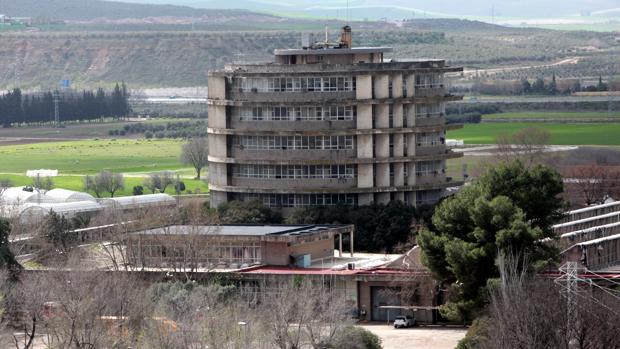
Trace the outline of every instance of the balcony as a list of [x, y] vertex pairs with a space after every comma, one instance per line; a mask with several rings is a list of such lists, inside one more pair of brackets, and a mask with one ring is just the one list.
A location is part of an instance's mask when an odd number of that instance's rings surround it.
[[332, 130], [339, 130], [356, 129], [356, 121], [352, 120], [315, 121], [305, 120], [279, 121], [274, 121], [268, 120], [264, 121], [242, 120], [238, 117], [233, 117], [231, 120], [230, 128], [237, 130], [248, 131], [307, 131]]
[[445, 124], [445, 118], [443, 113], [430, 113], [428, 114], [416, 115], [415, 124], [416, 127], [433, 126], [441, 125]]
[[293, 191], [297, 189], [315, 189], [319, 191], [323, 189], [352, 189], [357, 188], [357, 178], [336, 178], [330, 179], [308, 178], [292, 179], [270, 178], [248, 178], [232, 177], [231, 184], [232, 186], [241, 187], [245, 187], [257, 189], [279, 189]]
[[441, 86], [437, 87], [430, 87], [426, 88], [422, 87], [416, 87], [415, 90], [415, 97], [433, 97], [442, 96], [446, 95], [447, 91], [443, 86], [442, 84]]
[[314, 160], [337, 161], [343, 159], [357, 158], [357, 150], [353, 149], [339, 150], [314, 150], [292, 149], [253, 150], [243, 149], [234, 145], [231, 149], [230, 157], [240, 160], [252, 160], [258, 163], [262, 160]]
[[228, 95], [231, 100], [239, 101], [258, 102], [295, 103], [315, 101], [323, 103], [332, 100], [336, 101], [341, 100], [354, 100], [356, 97], [356, 91], [312, 92], [306, 92], [302, 91], [296, 92], [250, 92], [235, 90], [231, 90]]
[[434, 155], [443, 154], [445, 153], [447, 148], [446, 148], [445, 144], [430, 145], [424, 146], [425, 145], [418, 144], [415, 151], [415, 156], [419, 156]]

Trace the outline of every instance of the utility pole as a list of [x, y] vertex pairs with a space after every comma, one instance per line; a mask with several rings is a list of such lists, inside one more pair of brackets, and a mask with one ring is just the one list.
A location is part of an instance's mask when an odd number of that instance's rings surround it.
[[578, 305], [579, 287], [578, 285], [580, 281], [578, 274], [580, 267], [578, 262], [568, 262], [559, 268], [559, 270], [563, 275], [554, 281], [559, 284], [565, 284], [563, 292], [567, 302], [567, 331], [568, 349], [577, 349], [578, 347], [579, 322]]
[[59, 106], [60, 98], [58, 90], [57, 89], [54, 93], [53, 97], [54, 107], [54, 119], [55, 127], [59, 128], [60, 126], [59, 110]]

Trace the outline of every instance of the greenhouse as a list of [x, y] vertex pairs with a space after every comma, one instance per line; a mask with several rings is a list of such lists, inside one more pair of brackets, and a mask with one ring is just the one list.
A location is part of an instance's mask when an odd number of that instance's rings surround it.
[[35, 204], [31, 203], [23, 204], [19, 216], [21, 221], [25, 223], [33, 223], [41, 220], [51, 212], [70, 218], [80, 215], [86, 215], [87, 216], [95, 214], [103, 210], [103, 206], [96, 202], [88, 201], [75, 201], [77, 202], [53, 203], [47, 203]]
[[96, 199], [91, 195], [87, 193], [74, 191], [60, 188], [55, 188], [45, 193], [45, 195], [55, 199], [58, 202], [70, 202], [89, 201], [96, 202]]
[[45, 194], [43, 194], [36, 190], [26, 190], [25, 191], [26, 187], [11, 187], [3, 191], [0, 197], [0, 202], [4, 204], [9, 204], [16, 205], [14, 204], [39, 203], [53, 203], [57, 202], [57, 200]]
[[176, 200], [171, 196], [167, 194], [150, 194], [148, 195], [131, 196], [102, 199], [101, 202], [105, 207], [110, 209], [127, 210], [157, 207], [173, 206], [176, 205]]

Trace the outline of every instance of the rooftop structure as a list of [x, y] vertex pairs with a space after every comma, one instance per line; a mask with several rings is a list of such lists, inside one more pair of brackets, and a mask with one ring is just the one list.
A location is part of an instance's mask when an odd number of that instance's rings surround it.
[[342, 234], [350, 235], [350, 247], [352, 252], [353, 236], [353, 227], [349, 225], [278, 225], [268, 226], [256, 225], [188, 226], [176, 225], [136, 232], [129, 235], [127, 241], [128, 254], [131, 264], [143, 267], [161, 267], [219, 269], [235, 269], [256, 265], [278, 265], [282, 266], [295, 265], [307, 267], [323, 259], [333, 258], [334, 244], [334, 236], [340, 236], [340, 253], [342, 253]]
[[393, 199], [415, 205], [436, 203], [444, 194], [446, 188], [461, 185], [445, 176], [446, 160], [462, 156], [449, 150], [444, 142], [446, 129], [460, 127], [445, 125], [445, 102], [461, 99], [448, 93], [444, 81], [444, 73], [463, 71], [446, 65], [444, 60], [391, 60], [384, 57], [392, 48], [382, 47], [353, 47], [351, 29], [346, 26], [338, 42], [313, 42], [307, 37], [302, 40], [302, 48], [275, 50], [273, 63], [229, 65], [222, 70], [209, 72], [209, 169], [210, 202], [213, 207], [231, 200], [248, 201], [256, 198], [271, 207], [285, 208], [320, 205], [386, 203]]

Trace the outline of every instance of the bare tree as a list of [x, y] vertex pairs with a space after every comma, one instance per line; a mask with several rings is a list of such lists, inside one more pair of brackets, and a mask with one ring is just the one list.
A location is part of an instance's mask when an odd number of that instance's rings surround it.
[[37, 189], [39, 190], [48, 191], [54, 188], [54, 183], [52, 177], [47, 176], [45, 177], [41, 177], [38, 175], [32, 178], [32, 186]]
[[115, 173], [107, 170], [103, 170], [94, 176], [86, 176], [84, 179], [84, 188], [86, 191], [90, 191], [94, 192], [99, 199], [103, 193], [110, 193], [111, 197], [114, 197], [114, 194], [119, 190], [124, 189], [124, 176], [120, 173]]
[[197, 138], [191, 138], [187, 143], [183, 145], [181, 159], [183, 163], [193, 166], [196, 171], [196, 179], [201, 179], [201, 171], [203, 167], [207, 166], [208, 162], [208, 145], [207, 138], [203, 137]]
[[592, 163], [593, 164], [574, 166], [567, 173], [567, 175], [570, 187], [575, 189], [585, 205], [591, 205], [603, 201], [606, 196], [615, 197], [620, 196], [620, 171], [614, 167], [601, 165]]
[[550, 141], [550, 134], [547, 130], [536, 128], [527, 128], [510, 135], [502, 135], [497, 137], [496, 140], [499, 155], [506, 160], [511, 160], [517, 158], [522, 160], [526, 166], [531, 166], [544, 160], [544, 152]]
[[153, 193], [157, 192], [164, 193], [168, 186], [173, 185], [175, 180], [174, 179], [174, 173], [171, 171], [164, 171], [160, 172], [152, 173], [143, 181], [144, 186], [148, 189]]

